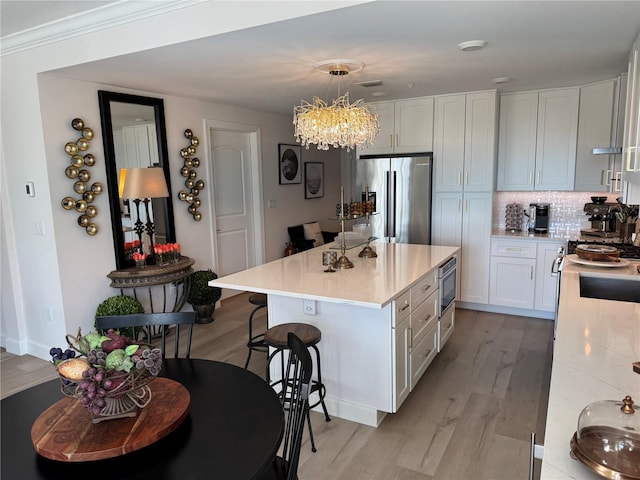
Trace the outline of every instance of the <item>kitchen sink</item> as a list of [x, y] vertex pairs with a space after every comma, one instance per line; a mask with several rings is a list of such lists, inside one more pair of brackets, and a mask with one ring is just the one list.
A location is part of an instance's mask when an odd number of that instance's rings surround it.
[[620, 301], [640, 303], [640, 276], [636, 277], [612, 277], [602, 276], [580, 275], [579, 279], [580, 283], [580, 296], [583, 297]]

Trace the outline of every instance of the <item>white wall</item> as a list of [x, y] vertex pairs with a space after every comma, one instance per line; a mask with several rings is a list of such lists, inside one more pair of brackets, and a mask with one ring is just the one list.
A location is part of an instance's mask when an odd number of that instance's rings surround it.
[[[14, 51], [1, 57], [1, 135], [2, 178], [0, 184], [2, 231], [0, 259], [2, 298], [0, 325], [0, 344], [13, 353], [29, 353], [47, 359], [49, 347], [62, 344], [66, 333], [75, 333], [79, 325], [86, 331], [92, 327], [95, 308], [102, 299], [117, 292], [109, 287], [105, 275], [115, 267], [106, 192], [98, 199], [100, 234], [91, 238], [75, 224], [76, 216], [61, 208], [60, 200], [70, 192], [71, 182], [63, 175], [67, 159], [62, 146], [75, 136], [68, 124], [73, 117], [81, 116], [96, 132], [90, 151], [96, 155], [102, 154], [97, 97], [97, 87], [123, 92], [115, 87], [99, 86], [42, 75], [39, 89], [38, 76], [54, 69], [256, 25], [345, 6], [350, 2], [220, 2], [206, 1], [177, 11], [35, 47]], [[208, 117], [254, 124], [262, 122], [262, 160], [274, 162], [270, 171], [277, 172], [277, 144], [292, 141], [286, 129], [291, 119], [266, 117], [262, 114], [148, 93], [165, 99], [169, 151], [178, 154], [183, 142], [182, 132], [186, 128], [201, 129], [204, 112]], [[284, 225], [330, 214], [334, 207], [320, 213], [321, 206], [335, 205], [327, 188], [325, 200], [303, 201], [304, 195], [294, 187], [278, 187], [267, 174], [263, 188], [265, 198], [275, 198], [277, 207], [266, 214], [266, 256], [268, 260], [280, 255], [287, 235], [280, 230]], [[206, 267], [211, 254], [201, 250], [199, 237], [210, 227], [204, 221], [197, 225], [176, 208], [177, 238], [186, 245], [185, 253], [197, 259], [197, 266]], [[105, 173], [99, 162], [92, 170], [94, 180], [102, 180], [106, 189]], [[36, 184], [36, 197], [27, 197], [23, 187], [30, 180]], [[42, 224], [44, 235], [36, 234], [36, 224]], [[327, 168], [327, 180], [337, 177]], [[172, 183], [178, 171], [172, 166]]]

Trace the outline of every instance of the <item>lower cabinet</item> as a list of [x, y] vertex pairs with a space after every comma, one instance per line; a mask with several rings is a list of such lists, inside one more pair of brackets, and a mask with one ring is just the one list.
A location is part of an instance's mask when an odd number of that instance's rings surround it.
[[551, 266], [558, 250], [564, 243], [556, 242], [493, 238], [491, 244], [490, 290], [489, 301], [490, 305], [503, 306], [545, 312], [554, 312], [557, 300], [556, 277], [551, 275]]
[[410, 344], [410, 321], [407, 317], [395, 327], [395, 371], [396, 375], [395, 384], [395, 412], [408, 396], [411, 389], [411, 376], [410, 357], [411, 353]]
[[445, 344], [454, 332], [455, 326], [455, 302], [446, 310], [442, 316], [438, 321], [439, 326], [438, 329], [438, 352], [440, 352]]

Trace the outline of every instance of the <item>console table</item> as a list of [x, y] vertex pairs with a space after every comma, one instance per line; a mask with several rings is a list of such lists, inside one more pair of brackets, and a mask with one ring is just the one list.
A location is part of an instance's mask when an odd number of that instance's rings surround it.
[[[132, 267], [110, 272], [107, 276], [111, 281], [111, 287], [120, 289], [122, 295], [127, 291], [131, 291], [133, 297], [139, 300], [138, 295], [146, 295], [150, 304], [151, 313], [162, 312], [176, 312], [181, 310], [185, 303], [188, 296], [190, 286], [189, 281], [189, 276], [193, 271], [194, 260], [185, 256], [181, 256], [178, 262], [165, 265], [148, 265], [141, 267]], [[154, 306], [154, 297], [152, 287], [162, 287], [162, 309], [157, 310]], [[168, 288], [170, 284], [175, 284], [175, 294], [172, 305], [168, 304]]]

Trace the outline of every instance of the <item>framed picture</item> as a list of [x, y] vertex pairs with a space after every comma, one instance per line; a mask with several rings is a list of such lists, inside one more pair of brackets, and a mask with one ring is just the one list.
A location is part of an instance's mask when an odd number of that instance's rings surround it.
[[279, 154], [279, 184], [300, 184], [302, 175], [301, 172], [301, 147], [298, 145], [278, 144]]
[[324, 196], [324, 164], [321, 162], [308, 162], [304, 164], [305, 166], [305, 199], [314, 198], [320, 198]]

